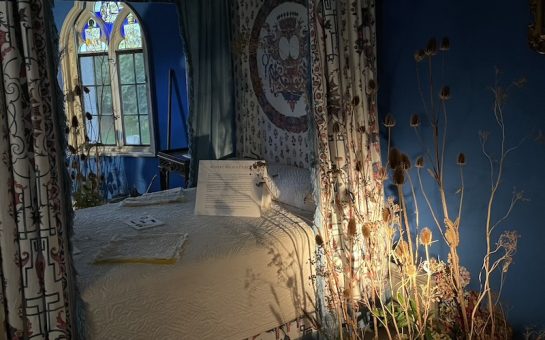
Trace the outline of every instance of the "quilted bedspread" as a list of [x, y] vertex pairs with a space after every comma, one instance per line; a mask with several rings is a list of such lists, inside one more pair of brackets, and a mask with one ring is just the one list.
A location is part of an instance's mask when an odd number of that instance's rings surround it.
[[[186, 201], [160, 205], [137, 207], [123, 207], [119, 204], [111, 204], [76, 211], [74, 227], [74, 245], [80, 252], [74, 256], [79, 288], [86, 306], [85, 313], [89, 339], [243, 339], [267, 331], [303, 315], [303, 310], [313, 312], [314, 292], [310, 260], [314, 251], [314, 238], [310, 226], [295, 214], [276, 204], [260, 218], [194, 216], [195, 190], [186, 190]], [[172, 265], [142, 264], [93, 264], [96, 255], [114, 236], [155, 234], [160, 233], [187, 233], [188, 237], [177, 262]], [[123, 222], [140, 215], [151, 215], [163, 221], [165, 225], [143, 230], [135, 230]]]

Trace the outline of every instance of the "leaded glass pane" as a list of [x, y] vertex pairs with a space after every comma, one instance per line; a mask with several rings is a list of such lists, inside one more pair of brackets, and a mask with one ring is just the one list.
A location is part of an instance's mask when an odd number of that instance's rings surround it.
[[86, 120], [86, 133], [90, 143], [94, 143], [98, 142], [98, 121], [97, 116], [93, 116], [92, 118], [94, 119], [90, 120]]
[[124, 126], [125, 140], [126, 144], [131, 145], [141, 145], [140, 139], [139, 116], [135, 115], [126, 115], [123, 117], [124, 121]]
[[135, 82], [134, 65], [133, 54], [120, 54], [118, 58], [119, 64], [120, 80], [121, 84], [134, 84]]
[[109, 86], [102, 86], [97, 88], [98, 104], [100, 113], [103, 115], [109, 115], [113, 114], [112, 96], [111, 87]]
[[86, 111], [87, 112], [91, 113], [93, 115], [98, 115], [99, 113], [98, 106], [97, 88], [93, 86], [88, 86], [87, 88], [89, 92], [87, 93], [83, 92], [83, 101], [84, 99], [83, 105]]
[[95, 77], [93, 61], [93, 57], [91, 56], [89, 57], [80, 57], [80, 64], [81, 80], [83, 85], [94, 85], [95, 83]]
[[113, 116], [109, 115], [110, 116], [101, 116], [100, 119], [100, 132], [101, 140], [102, 144], [107, 145], [114, 145], [115, 143], [115, 137], [114, 120]]
[[109, 63], [108, 56], [104, 55], [102, 56], [96, 56], [94, 57], [95, 69], [95, 74], [96, 84], [99, 85], [106, 84], [104, 85], [109, 85], [111, 80], [110, 81]]
[[138, 113], [137, 109], [136, 90], [136, 86], [134, 85], [123, 85], [122, 88], [122, 97], [123, 111], [123, 115], [127, 115], [136, 114]]
[[149, 145], [150, 143], [150, 133], [149, 120], [149, 116], [147, 115], [143, 115], [139, 116], [140, 120], [141, 136], [141, 144], [145, 145]]
[[142, 115], [143, 114], [148, 114], [148, 100], [147, 91], [147, 87], [144, 83], [144, 85], [139, 85], [137, 86], [138, 94], [138, 113]]
[[136, 53], [134, 54], [135, 64], [136, 82], [139, 83], [145, 83], [146, 81], [146, 73], [143, 55], [143, 53]]

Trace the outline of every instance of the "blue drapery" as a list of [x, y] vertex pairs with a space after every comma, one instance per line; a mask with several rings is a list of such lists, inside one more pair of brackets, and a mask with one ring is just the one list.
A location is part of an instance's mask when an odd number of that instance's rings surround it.
[[197, 182], [198, 161], [202, 159], [217, 159], [227, 157], [235, 152], [234, 121], [234, 104], [231, 48], [229, 0], [177, 0], [184, 41], [186, 45], [189, 75], [189, 98], [190, 102], [189, 129], [191, 156], [190, 186], [195, 186]]

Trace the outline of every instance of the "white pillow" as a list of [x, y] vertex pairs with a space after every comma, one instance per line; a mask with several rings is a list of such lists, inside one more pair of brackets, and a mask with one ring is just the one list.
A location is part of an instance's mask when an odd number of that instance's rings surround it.
[[274, 200], [308, 211], [314, 212], [316, 206], [313, 198], [311, 180], [311, 175], [309, 170], [292, 166], [274, 163], [276, 164], [268, 164], [267, 171], [270, 181], [268, 181], [269, 189]]

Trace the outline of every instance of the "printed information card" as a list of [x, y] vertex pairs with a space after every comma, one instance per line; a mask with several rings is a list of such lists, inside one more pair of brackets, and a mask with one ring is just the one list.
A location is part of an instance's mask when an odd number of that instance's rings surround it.
[[222, 160], [218, 161], [204, 160], [200, 160], [199, 166], [195, 213], [197, 215], [239, 216], [248, 217], [258, 217], [270, 206], [270, 196], [263, 181], [263, 177], [266, 176], [266, 166], [259, 169], [253, 168], [253, 164], [264, 161], [248, 160]]

